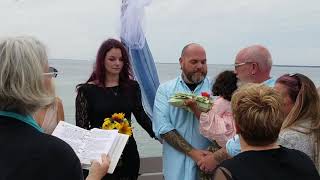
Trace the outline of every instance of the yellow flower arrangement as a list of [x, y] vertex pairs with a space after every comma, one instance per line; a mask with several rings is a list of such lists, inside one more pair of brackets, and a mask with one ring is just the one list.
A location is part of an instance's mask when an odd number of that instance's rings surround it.
[[125, 113], [115, 113], [110, 117], [112, 118], [106, 118], [104, 119], [104, 123], [102, 125], [102, 129], [110, 130], [115, 129], [117, 129], [119, 133], [126, 134], [130, 136], [132, 135], [132, 127], [131, 127], [129, 122], [125, 117]]

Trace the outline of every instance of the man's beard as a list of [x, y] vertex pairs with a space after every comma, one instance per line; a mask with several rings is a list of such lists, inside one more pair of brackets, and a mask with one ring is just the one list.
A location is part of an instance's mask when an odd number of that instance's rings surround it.
[[[183, 75], [184, 79], [188, 81], [188, 83], [197, 84], [198, 84], [203, 81], [207, 73], [205, 72], [197, 72], [187, 73], [183, 72]], [[196, 74], [201, 73], [201, 75], [200, 76]]]

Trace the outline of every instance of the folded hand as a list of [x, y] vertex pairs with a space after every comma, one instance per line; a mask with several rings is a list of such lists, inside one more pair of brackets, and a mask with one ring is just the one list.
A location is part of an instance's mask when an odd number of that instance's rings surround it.
[[211, 172], [215, 169], [218, 164], [218, 163], [214, 158], [214, 156], [212, 152], [209, 153], [205, 156], [202, 157], [197, 163], [197, 164], [201, 170], [206, 172], [208, 172], [206, 173]]

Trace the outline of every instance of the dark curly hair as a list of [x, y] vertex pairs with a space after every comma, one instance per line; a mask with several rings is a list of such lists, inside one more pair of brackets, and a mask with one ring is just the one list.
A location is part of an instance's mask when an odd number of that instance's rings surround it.
[[232, 95], [237, 88], [237, 79], [236, 74], [232, 71], [227, 70], [222, 72], [217, 76], [214, 84], [212, 88], [212, 94], [215, 96], [220, 96], [229, 101], [231, 101], [231, 99]]

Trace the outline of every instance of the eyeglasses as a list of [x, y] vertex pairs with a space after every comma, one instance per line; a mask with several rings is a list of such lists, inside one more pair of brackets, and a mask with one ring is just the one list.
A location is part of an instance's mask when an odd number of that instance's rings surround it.
[[234, 66], [236, 68], [249, 63], [254, 63], [252, 62], [244, 62], [242, 63], [235, 63]]
[[58, 70], [57, 69], [53, 67], [49, 67], [48, 71], [50, 72], [44, 73], [42, 74], [46, 76], [52, 76], [50, 77], [56, 78], [58, 74]]

